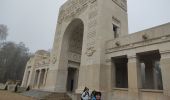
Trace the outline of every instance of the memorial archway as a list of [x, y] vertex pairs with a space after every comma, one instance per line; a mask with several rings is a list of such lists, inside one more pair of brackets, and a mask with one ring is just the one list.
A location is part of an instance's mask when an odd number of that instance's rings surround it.
[[67, 27], [65, 32], [63, 36], [61, 52], [60, 58], [61, 63], [62, 63], [60, 67], [64, 67], [59, 69], [65, 69], [67, 70], [66, 83], [66, 91], [69, 92], [75, 92], [76, 88], [77, 88], [78, 80], [78, 74], [81, 61], [82, 46], [83, 42], [84, 25], [81, 19], [75, 19], [71, 21], [71, 22]]

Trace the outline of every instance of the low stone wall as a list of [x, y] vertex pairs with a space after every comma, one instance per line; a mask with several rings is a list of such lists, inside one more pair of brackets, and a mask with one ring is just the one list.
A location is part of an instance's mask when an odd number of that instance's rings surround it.
[[8, 85], [8, 86], [7, 90], [13, 92], [21, 92], [28, 91], [29, 90], [27, 86], [27, 88], [25, 87], [21, 87], [17, 85], [11, 84], [13, 85]]
[[8, 85], [8, 86], [7, 90], [12, 92], [16, 92], [17, 90], [17, 85]]
[[6, 90], [7, 89], [7, 85], [0, 83], [0, 90]]

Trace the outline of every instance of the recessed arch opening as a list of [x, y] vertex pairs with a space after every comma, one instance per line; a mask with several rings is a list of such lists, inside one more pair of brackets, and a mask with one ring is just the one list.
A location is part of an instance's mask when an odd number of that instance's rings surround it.
[[65, 66], [59, 66], [64, 68], [61, 69], [67, 69], [67, 75], [66, 80], [67, 80], [66, 84], [66, 88], [67, 92], [75, 92], [76, 88], [77, 90], [78, 81], [79, 69], [81, 61], [82, 47], [83, 41], [84, 25], [82, 20], [77, 18], [75, 19], [73, 19], [67, 27], [65, 32], [63, 36], [62, 45], [60, 56], [62, 62], [63, 63], [61, 64]]

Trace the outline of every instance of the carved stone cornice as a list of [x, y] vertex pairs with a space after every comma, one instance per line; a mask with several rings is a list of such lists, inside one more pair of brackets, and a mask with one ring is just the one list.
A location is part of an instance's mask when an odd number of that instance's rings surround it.
[[[106, 54], [108, 54], [114, 52], [118, 52], [119, 51], [131, 49], [139, 47], [147, 46], [155, 44], [158, 44], [166, 42], [170, 42], [170, 35], [165, 35], [167, 36], [164, 36], [153, 38], [148, 39], [144, 41], [142, 40], [143, 41], [138, 41], [131, 43], [126, 43], [124, 42], [124, 45], [123, 43], [119, 46], [117, 46], [115, 45], [116, 41], [113, 41], [109, 43], [113, 45], [114, 46], [107, 47], [106, 50]], [[124, 41], [123, 38], [122, 37], [122, 41]], [[130, 40], [130, 37], [129, 38]]]

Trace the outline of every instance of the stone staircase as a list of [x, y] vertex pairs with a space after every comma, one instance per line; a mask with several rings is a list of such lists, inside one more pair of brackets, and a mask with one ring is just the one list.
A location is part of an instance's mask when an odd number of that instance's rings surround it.
[[18, 87], [17, 92], [19, 93], [23, 92], [27, 90], [27, 88], [23, 87]]
[[65, 93], [53, 93], [49, 95], [42, 100], [73, 100]]
[[35, 99], [33, 100], [73, 100], [66, 94], [68, 93], [60, 93], [50, 92], [35, 90], [29, 90], [31, 91], [27, 91], [19, 94], [22, 94], [20, 95], [27, 96], [33, 98]]

